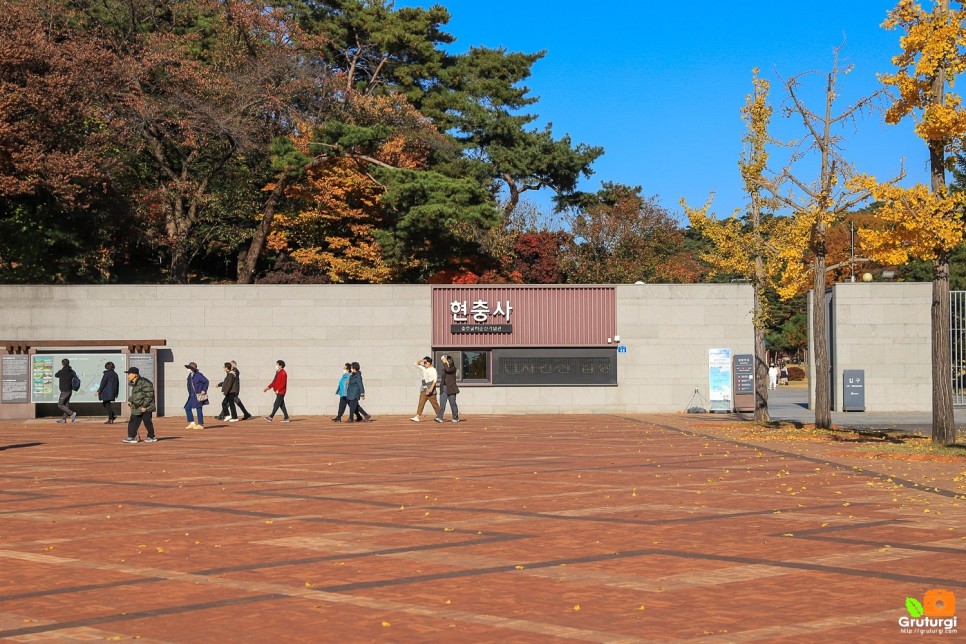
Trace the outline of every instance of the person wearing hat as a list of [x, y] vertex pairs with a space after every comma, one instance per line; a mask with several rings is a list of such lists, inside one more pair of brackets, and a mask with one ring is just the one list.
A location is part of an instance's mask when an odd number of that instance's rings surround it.
[[[210, 381], [199, 371], [196, 362], [190, 362], [184, 366], [190, 371], [187, 380], [187, 389], [188, 397], [184, 407], [188, 423], [185, 429], [204, 429], [203, 406], [209, 404], [207, 393]], [[193, 411], [197, 411], [197, 423], [194, 419]]]
[[149, 380], [140, 376], [138, 367], [131, 367], [125, 371], [131, 386], [131, 391], [128, 402], [131, 412], [128, 425], [127, 436], [122, 442], [127, 443], [135, 443], [139, 441], [138, 431], [142, 421], [147, 429], [147, 436], [144, 442], [157, 442], [153, 424], [152, 415], [156, 408], [155, 395], [153, 383]]

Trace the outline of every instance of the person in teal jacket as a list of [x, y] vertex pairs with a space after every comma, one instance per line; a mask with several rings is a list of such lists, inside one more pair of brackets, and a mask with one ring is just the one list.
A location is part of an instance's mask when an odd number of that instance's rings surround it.
[[[342, 422], [342, 417], [349, 405], [349, 401], [347, 395], [348, 382], [351, 374], [351, 363], [344, 363], [344, 371], [338, 383], [336, 393], [340, 398], [337, 415], [330, 420], [333, 422]], [[371, 420], [371, 417], [357, 402], [356, 413], [354, 417], [356, 421]], [[350, 420], [353, 418], [350, 414]]]

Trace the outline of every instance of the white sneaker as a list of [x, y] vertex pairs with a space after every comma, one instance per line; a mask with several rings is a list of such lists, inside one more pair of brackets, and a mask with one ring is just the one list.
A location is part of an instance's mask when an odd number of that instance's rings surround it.
[[228, 419], [228, 422], [239, 422], [240, 419], [238, 418], [232, 418]]
[[187, 430], [193, 429], [199, 426], [194, 422], [190, 422], [185, 428]]
[[414, 422], [420, 422], [420, 418], [417, 416], [415, 416], [410, 419], [410, 420]]

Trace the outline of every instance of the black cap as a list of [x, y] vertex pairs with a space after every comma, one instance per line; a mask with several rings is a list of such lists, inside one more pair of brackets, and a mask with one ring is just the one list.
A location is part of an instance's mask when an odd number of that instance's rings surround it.
[[134, 374], [139, 375], [139, 371], [138, 367], [130, 367], [124, 372], [127, 374]]

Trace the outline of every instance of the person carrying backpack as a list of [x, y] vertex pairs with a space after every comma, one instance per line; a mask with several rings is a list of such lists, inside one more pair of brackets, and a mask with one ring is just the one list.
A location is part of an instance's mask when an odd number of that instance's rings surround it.
[[62, 368], [55, 375], [59, 383], [59, 391], [58, 408], [64, 413], [63, 417], [55, 422], [62, 424], [76, 421], [77, 413], [70, 408], [69, 404], [72, 394], [80, 388], [80, 381], [75, 371], [70, 366], [69, 360], [65, 358], [62, 361]]

